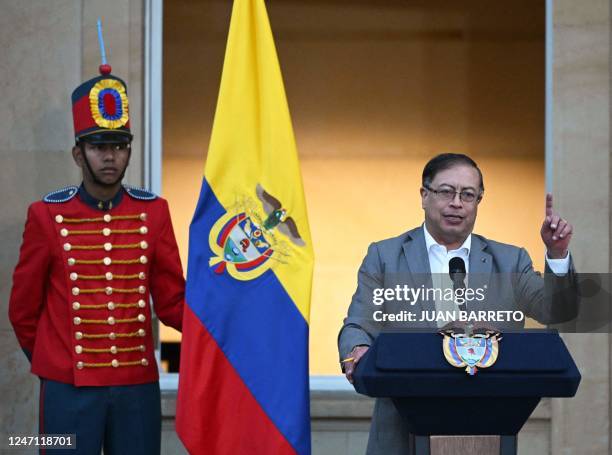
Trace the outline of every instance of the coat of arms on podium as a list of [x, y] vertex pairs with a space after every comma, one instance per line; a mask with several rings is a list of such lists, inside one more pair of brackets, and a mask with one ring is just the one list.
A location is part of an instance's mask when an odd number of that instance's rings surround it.
[[465, 371], [471, 376], [475, 375], [479, 368], [487, 368], [491, 366], [496, 362], [499, 352], [499, 341], [502, 339], [500, 331], [490, 327], [483, 327], [475, 328], [471, 325], [467, 325], [463, 327], [459, 326], [454, 326], [443, 329], [440, 333], [444, 337], [442, 343], [444, 355], [446, 359], [452, 366], [460, 368], [465, 367]]

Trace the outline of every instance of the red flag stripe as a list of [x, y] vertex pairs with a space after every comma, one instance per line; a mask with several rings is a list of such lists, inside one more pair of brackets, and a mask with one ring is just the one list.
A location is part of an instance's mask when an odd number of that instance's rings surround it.
[[[181, 350], [181, 371], [179, 377], [178, 401], [176, 423], [180, 437], [190, 454], [241, 455], [273, 454], [278, 455], [288, 454], [295, 455], [295, 451], [263, 410], [212, 337], [188, 305], [185, 305], [183, 320], [183, 336]], [[250, 430], [235, 432], [237, 428], [247, 428]], [[182, 367], [189, 363], [188, 370]]]

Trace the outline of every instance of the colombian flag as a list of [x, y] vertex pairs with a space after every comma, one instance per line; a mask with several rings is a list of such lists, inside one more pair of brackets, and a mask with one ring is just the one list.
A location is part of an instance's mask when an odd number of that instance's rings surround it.
[[310, 429], [308, 363], [308, 323], [313, 261], [313, 252], [295, 142], [278, 60], [263, 0], [235, 0], [233, 9], [219, 95], [200, 196], [190, 228], [188, 269], [177, 412], [177, 432], [191, 454], [310, 454]]

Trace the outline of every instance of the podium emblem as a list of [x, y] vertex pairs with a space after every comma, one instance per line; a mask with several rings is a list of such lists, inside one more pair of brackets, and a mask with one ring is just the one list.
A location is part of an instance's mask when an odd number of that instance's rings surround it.
[[491, 366], [496, 362], [499, 352], [499, 342], [501, 339], [501, 332], [487, 328], [478, 329], [474, 330], [470, 325], [464, 330], [457, 328], [449, 328], [439, 333], [444, 337], [442, 343], [444, 356], [449, 363], [454, 367], [461, 368], [465, 367], [465, 371], [471, 376], [475, 375], [479, 368], [487, 368]]

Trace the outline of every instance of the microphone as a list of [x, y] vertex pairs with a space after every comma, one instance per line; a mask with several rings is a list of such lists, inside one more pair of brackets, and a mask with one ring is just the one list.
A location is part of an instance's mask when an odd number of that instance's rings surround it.
[[449, 274], [451, 279], [453, 283], [453, 290], [455, 291], [458, 289], [464, 289], [465, 287], [466, 268], [465, 263], [463, 259], [459, 257], [452, 257], [449, 262]]
[[[449, 274], [451, 279], [453, 283], [453, 292], [456, 293], [457, 289], [465, 289], [465, 285], [466, 269], [465, 263], [463, 259], [459, 257], [452, 257], [449, 262]], [[464, 302], [464, 310], [467, 311], [467, 302]]]
[[452, 257], [449, 262], [449, 274], [455, 288], [465, 288], [464, 280], [466, 275], [466, 268], [465, 263], [463, 259], [459, 257]]

